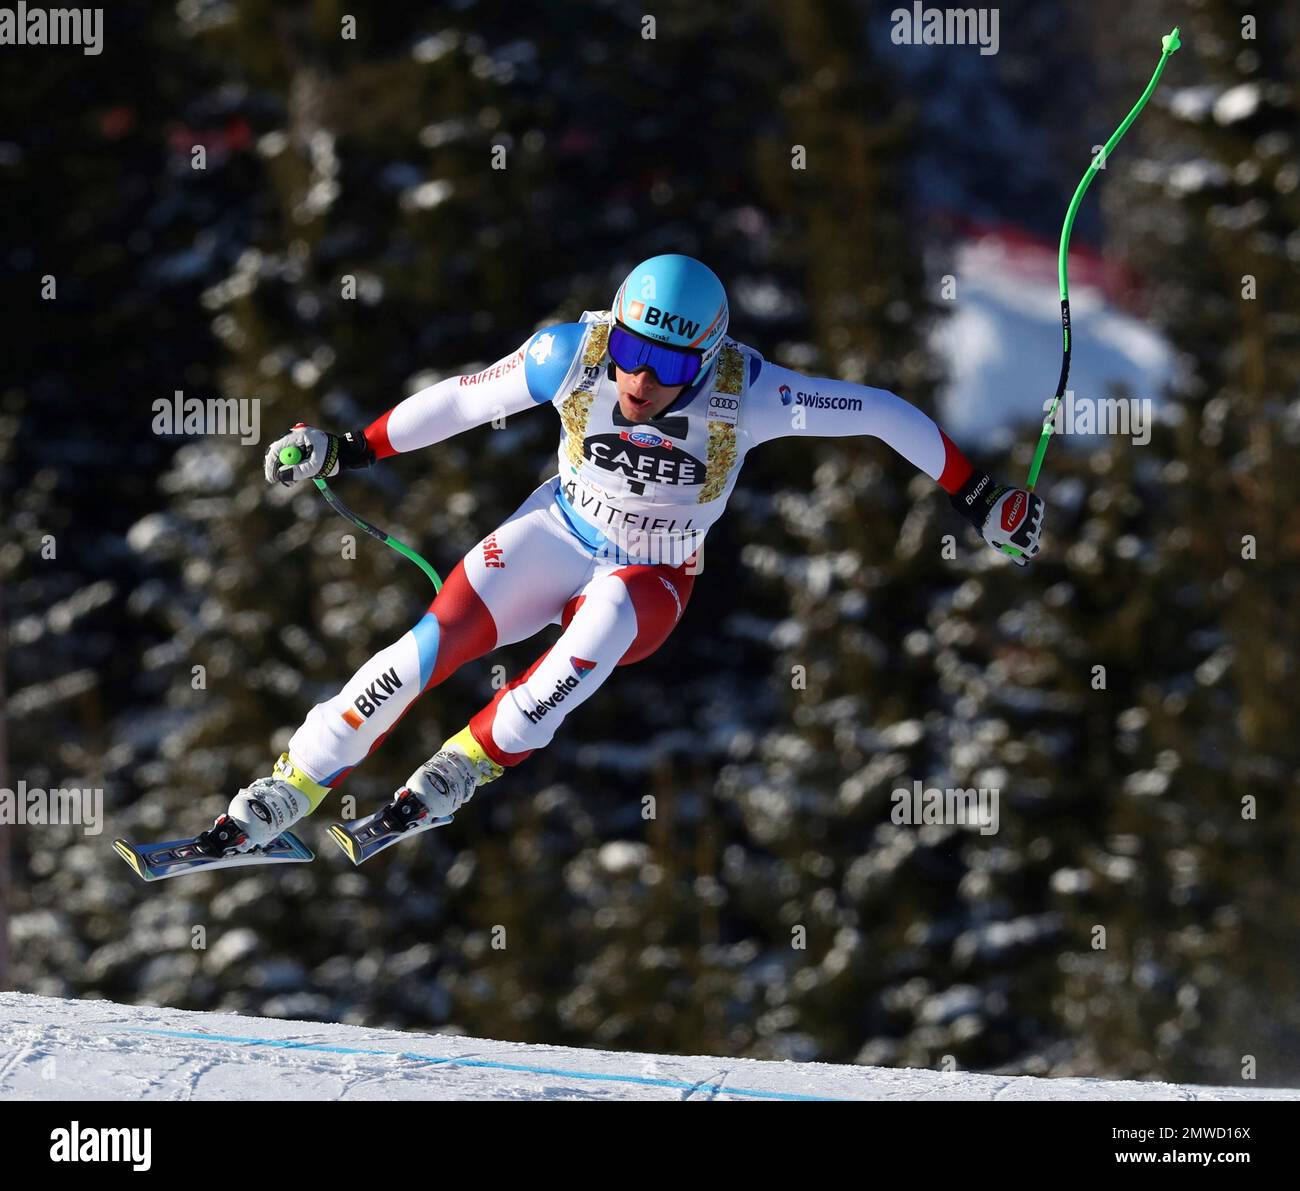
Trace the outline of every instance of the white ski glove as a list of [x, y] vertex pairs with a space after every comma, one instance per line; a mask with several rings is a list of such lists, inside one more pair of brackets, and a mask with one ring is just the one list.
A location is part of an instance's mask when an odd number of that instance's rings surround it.
[[[351, 431], [341, 436], [301, 424], [294, 426], [289, 433], [270, 444], [264, 458], [264, 472], [268, 482], [290, 486], [299, 481], [315, 477], [332, 478], [344, 468], [367, 467], [376, 459], [361, 430]], [[302, 457], [297, 464], [286, 465], [280, 460], [281, 450], [290, 446], [298, 448]]]
[[994, 483], [986, 473], [973, 472], [965, 485], [951, 499], [953, 506], [974, 525], [988, 544], [1008, 556], [1017, 565], [1023, 567], [1039, 552], [1045, 505], [1041, 498], [1027, 490]]

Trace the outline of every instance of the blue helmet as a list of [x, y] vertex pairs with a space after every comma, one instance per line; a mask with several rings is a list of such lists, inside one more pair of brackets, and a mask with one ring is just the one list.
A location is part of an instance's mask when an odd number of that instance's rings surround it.
[[662, 385], [690, 384], [709, 368], [720, 349], [728, 324], [729, 312], [725, 289], [716, 275], [704, 264], [686, 255], [670, 254], [652, 257], [633, 268], [615, 294], [609, 352], [615, 363], [627, 372], [649, 367]]

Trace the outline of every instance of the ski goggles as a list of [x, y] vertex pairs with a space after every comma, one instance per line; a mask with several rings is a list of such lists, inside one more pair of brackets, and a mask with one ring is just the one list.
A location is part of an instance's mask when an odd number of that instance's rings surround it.
[[650, 370], [659, 384], [666, 386], [688, 385], [697, 378], [701, 370], [703, 354], [700, 350], [678, 348], [647, 339], [615, 322], [611, 330], [608, 343], [610, 357], [619, 368], [630, 374], [646, 367]]

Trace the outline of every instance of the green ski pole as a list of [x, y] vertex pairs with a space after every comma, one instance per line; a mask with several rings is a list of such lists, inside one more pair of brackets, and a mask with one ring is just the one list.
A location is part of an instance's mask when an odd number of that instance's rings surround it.
[[[442, 582], [436, 571], [422, 556], [399, 540], [372, 524], [349, 509], [330, 488], [323, 478], [314, 477], [313, 481], [330, 505], [341, 515], [352, 523], [408, 559], [421, 569], [432, 582], [436, 593], [441, 590]], [[278, 461], [285, 467], [291, 467], [301, 462], [303, 454], [300, 448], [292, 444], [281, 449]]]
[[[1179, 28], [1175, 27], [1170, 33], [1162, 38], [1162, 54], [1149, 83], [1140, 98], [1091, 163], [1075, 191], [1067, 211], [1060, 238], [1058, 254], [1058, 278], [1061, 308], [1063, 358], [1057, 389], [1046, 418], [1028, 474], [1026, 486], [1032, 493], [1037, 483], [1053, 428], [1055, 414], [1064, 395], [1068, 381], [1072, 346], [1068, 284], [1068, 246], [1075, 218], [1083, 197], [1099, 169], [1103, 167], [1110, 154], [1154, 93], [1168, 58], [1180, 47]], [[1005, 553], [1019, 555], [1020, 551], [1014, 547], [1003, 547]]]
[[1058, 278], [1062, 316], [1063, 356], [1061, 372], [1054, 400], [1045, 422], [1035, 455], [1028, 474], [1027, 487], [1031, 492], [1036, 485], [1052, 430], [1056, 410], [1064, 394], [1068, 381], [1071, 353], [1071, 337], [1068, 283], [1068, 246], [1076, 216], [1083, 197], [1097, 173], [1155, 91], [1167, 59], [1180, 47], [1179, 30], [1177, 26], [1162, 39], [1162, 53], [1157, 66], [1142, 96], [1106, 143], [1101, 152], [1091, 163], [1080, 182], [1068, 207], [1060, 238], [1058, 254]]

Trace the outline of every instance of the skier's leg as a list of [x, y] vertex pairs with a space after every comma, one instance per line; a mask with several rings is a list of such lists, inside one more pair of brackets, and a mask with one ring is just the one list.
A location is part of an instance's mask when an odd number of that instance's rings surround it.
[[488, 577], [477, 590], [468, 578], [466, 563], [482, 545], [455, 566], [423, 617], [410, 631], [374, 655], [351, 676], [334, 697], [314, 706], [289, 742], [289, 755], [295, 766], [328, 788], [338, 785], [352, 769], [374, 750], [424, 691], [441, 682], [459, 666], [490, 651], [497, 644], [497, 629], [488, 604], [494, 587]]
[[690, 563], [679, 566], [631, 566], [600, 570], [588, 585], [566, 605], [562, 622], [565, 628], [553, 646], [497, 694], [470, 722], [466, 731], [490, 760], [498, 766], [515, 765], [551, 740], [559, 724], [609, 677], [615, 667], [641, 660], [658, 648], [674, 629], [686, 605], [695, 579]]
[[289, 743], [289, 756], [294, 766], [323, 786], [334, 787], [384, 739], [421, 693], [437, 685], [462, 665], [500, 646], [531, 636], [555, 618], [591, 571], [591, 559], [556, 522], [550, 511], [552, 495], [544, 484], [499, 528], [485, 538], [458, 563], [423, 617], [408, 633], [366, 662], [333, 698], [314, 707]]
[[566, 602], [591, 573], [591, 555], [555, 520], [552, 489], [543, 483], [499, 529], [488, 535], [456, 566], [418, 625], [364, 664], [334, 697], [312, 708], [271, 775], [239, 793], [230, 805], [229, 817], [247, 837], [243, 846], [262, 844], [317, 807], [328, 792], [379, 744], [423, 691], [438, 684], [461, 665], [497, 647], [530, 636], [560, 615]]

